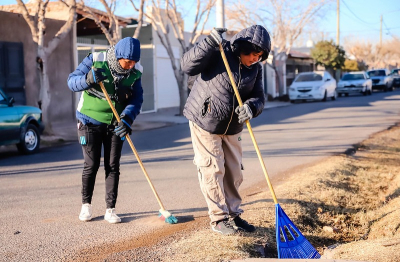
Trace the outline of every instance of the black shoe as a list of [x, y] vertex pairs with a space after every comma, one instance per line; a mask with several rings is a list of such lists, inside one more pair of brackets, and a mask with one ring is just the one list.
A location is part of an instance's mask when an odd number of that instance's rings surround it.
[[252, 232], [256, 230], [256, 228], [252, 225], [250, 224], [239, 216], [237, 216], [231, 221], [231, 225], [236, 229], [241, 229], [248, 232]]
[[212, 230], [216, 232], [220, 233], [224, 235], [231, 235], [236, 233], [236, 231], [229, 221], [228, 219], [224, 219], [217, 222], [215, 226], [212, 226]]

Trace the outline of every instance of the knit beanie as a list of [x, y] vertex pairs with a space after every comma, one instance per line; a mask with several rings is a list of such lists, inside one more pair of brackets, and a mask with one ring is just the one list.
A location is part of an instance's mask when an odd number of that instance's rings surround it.
[[131, 37], [126, 37], [119, 41], [115, 46], [115, 55], [117, 59], [122, 59], [120, 58], [132, 60], [136, 62], [140, 61], [140, 44], [139, 40]]

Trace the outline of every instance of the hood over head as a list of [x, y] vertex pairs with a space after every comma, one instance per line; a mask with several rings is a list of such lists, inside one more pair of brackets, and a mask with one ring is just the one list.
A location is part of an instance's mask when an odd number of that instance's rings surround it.
[[256, 45], [263, 49], [264, 53], [262, 56], [261, 62], [267, 59], [270, 51], [271, 51], [271, 41], [270, 36], [268, 32], [263, 26], [259, 25], [254, 25], [252, 26], [242, 30], [238, 33], [234, 35], [230, 41], [231, 43], [231, 47], [234, 52], [236, 48], [235, 43], [239, 41], [246, 41]]
[[115, 46], [115, 55], [117, 59], [121, 59], [122, 58], [132, 60], [136, 62], [140, 61], [140, 43], [138, 39], [130, 37], [126, 37], [119, 41]]

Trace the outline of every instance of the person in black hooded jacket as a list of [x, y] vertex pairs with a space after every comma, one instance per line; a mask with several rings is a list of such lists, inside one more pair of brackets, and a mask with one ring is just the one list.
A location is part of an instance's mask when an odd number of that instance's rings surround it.
[[[271, 43], [269, 34], [265, 28], [259, 25], [254, 25], [237, 33], [230, 41], [225, 41], [222, 36], [226, 28], [214, 28], [209, 35], [184, 54], [181, 60], [181, 69], [190, 76], [198, 75], [195, 80], [184, 108], [184, 115], [189, 121], [194, 152], [194, 163], [197, 167], [199, 182], [209, 210], [210, 222], [213, 231], [226, 235], [234, 234], [238, 228], [252, 233], [256, 228], [240, 217], [243, 211], [240, 207], [242, 199], [239, 193], [239, 187], [243, 181], [241, 135], [245, 121], [258, 116], [263, 111], [265, 100], [262, 82], [262, 65], [259, 63], [267, 58], [271, 48]], [[239, 107], [227, 72], [219, 50], [220, 43], [224, 50], [244, 106]]]

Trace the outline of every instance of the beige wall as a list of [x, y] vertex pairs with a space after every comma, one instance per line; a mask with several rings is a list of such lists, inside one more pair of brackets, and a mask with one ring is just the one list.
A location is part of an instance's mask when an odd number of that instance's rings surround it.
[[[73, 105], [73, 93], [68, 89], [67, 82], [68, 75], [74, 70], [73, 57], [72, 30], [62, 41], [50, 56], [48, 60], [48, 71], [50, 86], [51, 98], [50, 111], [51, 109], [50, 119], [53, 121], [72, 121], [75, 117], [75, 109]], [[32, 38], [31, 32], [27, 24], [22, 16], [18, 14], [0, 11], [0, 41], [7, 42], [22, 42], [24, 54], [25, 85], [26, 105], [38, 106], [36, 102], [38, 98], [39, 90], [39, 83], [38, 72], [36, 66], [36, 62], [37, 50]], [[66, 21], [59, 21], [61, 20], [46, 19], [46, 29], [45, 44], [50, 40]]]

